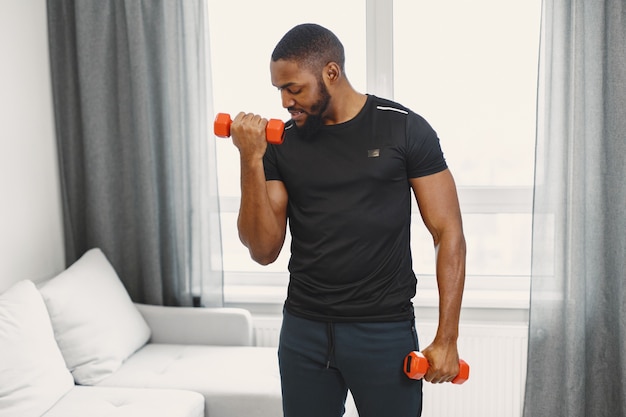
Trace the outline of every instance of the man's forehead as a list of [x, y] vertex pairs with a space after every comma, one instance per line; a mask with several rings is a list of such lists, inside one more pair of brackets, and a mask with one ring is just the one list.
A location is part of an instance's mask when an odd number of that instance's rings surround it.
[[294, 84], [303, 82], [313, 75], [309, 69], [294, 60], [290, 60], [278, 59], [280, 60], [270, 62], [270, 70], [272, 82], [273, 85], [279, 88], [284, 88]]

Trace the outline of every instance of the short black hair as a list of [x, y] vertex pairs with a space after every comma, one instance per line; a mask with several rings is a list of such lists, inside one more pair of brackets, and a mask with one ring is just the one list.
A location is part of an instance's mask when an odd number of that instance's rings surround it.
[[336, 62], [340, 67], [343, 72], [344, 70], [345, 58], [343, 45], [333, 32], [317, 24], [307, 23], [305, 24], [297, 25], [286, 33], [276, 46], [271, 57], [272, 61], [285, 60], [296, 61], [314, 71], [319, 71], [330, 62]]

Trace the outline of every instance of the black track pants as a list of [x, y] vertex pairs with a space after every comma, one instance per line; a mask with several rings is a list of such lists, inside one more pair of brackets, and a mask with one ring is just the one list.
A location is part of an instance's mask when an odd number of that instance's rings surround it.
[[419, 349], [414, 323], [410, 321], [381, 323], [328, 323], [306, 320], [285, 312], [280, 338], [279, 357], [285, 417], [342, 417], [348, 388], [350, 390], [361, 417], [420, 417], [422, 407], [422, 382], [407, 378], [402, 369], [404, 357], [411, 351]]

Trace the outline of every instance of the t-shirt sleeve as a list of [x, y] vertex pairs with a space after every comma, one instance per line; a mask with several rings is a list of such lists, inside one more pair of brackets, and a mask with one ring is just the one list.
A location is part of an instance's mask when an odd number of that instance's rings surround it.
[[410, 113], [408, 117], [406, 127], [407, 131], [408, 151], [407, 172], [408, 178], [417, 178], [437, 173], [447, 169], [447, 164], [436, 132], [425, 119], [415, 113]]
[[275, 145], [268, 145], [263, 160], [264, 169], [265, 173], [266, 181], [274, 180], [278, 180], [283, 181], [277, 166], [276, 152], [274, 147]]

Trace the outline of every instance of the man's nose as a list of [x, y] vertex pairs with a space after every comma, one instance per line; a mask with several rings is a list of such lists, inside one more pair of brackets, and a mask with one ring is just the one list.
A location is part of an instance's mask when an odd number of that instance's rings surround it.
[[292, 107], [295, 105], [295, 101], [287, 91], [283, 90], [281, 92], [281, 96], [282, 104], [283, 108], [287, 108]]

